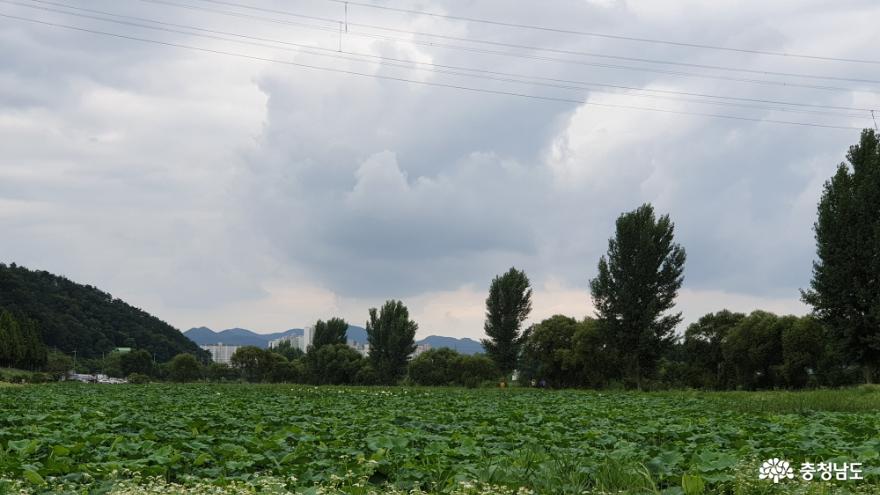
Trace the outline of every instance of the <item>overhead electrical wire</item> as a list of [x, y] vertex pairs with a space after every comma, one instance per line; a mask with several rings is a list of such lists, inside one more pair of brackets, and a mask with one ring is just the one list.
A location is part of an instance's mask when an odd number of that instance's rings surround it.
[[323, 1], [381, 10], [440, 18], [514, 28], [551, 32], [572, 35], [620, 40], [643, 43], [658, 44], [699, 49], [744, 53], [769, 56], [838, 62], [880, 65], [880, 60], [836, 57], [811, 54], [782, 52], [715, 45], [691, 42], [687, 42], [602, 33], [545, 26], [524, 24], [463, 16], [437, 13], [413, 9], [408, 9], [348, 0], [323, 0]]
[[[345, 19], [338, 19], [307, 15], [291, 11], [265, 8], [246, 4], [221, 0], [199, 0], [202, 2], [235, 7], [267, 13], [278, 14], [294, 17], [331, 23], [336, 24], [343, 22], [349, 26], [361, 27], [398, 33], [501, 47], [544, 52], [566, 55], [572, 55], [620, 60], [625, 61], [677, 66], [683, 67], [786, 77], [796, 77], [809, 79], [880, 84], [880, 80], [809, 74], [774, 71], [683, 62], [589, 52], [542, 47], [531, 45], [527, 45], [431, 33], [395, 28], [373, 24], [360, 23]], [[154, 0], [142, 0], [151, 2]]]
[[548, 101], [600, 107], [682, 115], [698, 116], [732, 120], [844, 130], [860, 130], [860, 127], [804, 122], [756, 118], [732, 115], [685, 111], [609, 103], [594, 102], [582, 100], [504, 91], [404, 78], [380, 74], [374, 74], [330, 67], [321, 66], [221, 50], [103, 31], [65, 24], [1, 13], [0, 17], [42, 25], [128, 40], [184, 49], [188, 50], [285, 65], [313, 70], [358, 76], [368, 78], [403, 82], [420, 85], [447, 88], [479, 93], [519, 97], [542, 101]]
[[[742, 78], [721, 75], [705, 74], [668, 70], [659, 68], [630, 66], [568, 59], [465, 46], [423, 40], [402, 38], [359, 31], [349, 29], [344, 35], [375, 39], [469, 52], [557, 63], [631, 71], [656, 73], [684, 77], [718, 80], [751, 84], [801, 88], [830, 91], [852, 92], [853, 88], [762, 79]], [[184, 9], [194, 10], [285, 25], [292, 25], [315, 30], [341, 34], [339, 27], [343, 21], [324, 18], [315, 18], [323, 21], [336, 23], [337, 27], [319, 26], [288, 20], [254, 15], [165, 0], [138, 0], [143, 2], [166, 5]], [[311, 18], [315, 16], [303, 16]]]
[[[521, 84], [542, 86], [568, 90], [586, 91], [618, 95], [623, 94], [636, 97], [668, 100], [710, 105], [749, 108], [763, 110], [854, 118], [870, 119], [871, 109], [863, 108], [834, 107], [775, 101], [769, 100], [762, 103], [838, 109], [865, 112], [859, 115], [837, 112], [774, 107], [727, 101], [711, 101], [697, 99], [693, 97], [724, 98], [722, 97], [695, 94], [683, 95], [632, 94], [631, 91], [639, 91], [639, 88], [598, 84], [549, 78], [552, 82], [529, 80], [532, 76], [437, 64], [337, 50], [299, 43], [202, 28], [189, 25], [165, 22], [152, 19], [72, 6], [41, 0], [25, 0], [31, 2], [61, 6], [68, 9], [126, 19], [131, 19], [163, 26], [170, 26], [184, 29], [285, 45], [285, 47], [248, 42], [215, 36], [208, 36], [188, 31], [183, 31], [60, 10], [47, 7], [26, 4], [9, 0], [0, 0], [2, 2], [52, 12], [143, 28], [233, 42], [270, 48], [291, 50], [288, 46], [292, 46], [294, 51], [311, 55], [363, 62], [401, 68], [426, 71], [443, 74]], [[625, 93], [590, 89], [589, 85], [608, 86], [631, 92]], [[412, 66], [426, 65], [430, 68]]]

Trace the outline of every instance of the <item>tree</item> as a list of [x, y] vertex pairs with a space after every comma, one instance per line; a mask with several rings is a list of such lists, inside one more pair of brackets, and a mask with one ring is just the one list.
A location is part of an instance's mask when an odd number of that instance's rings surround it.
[[725, 362], [730, 366], [736, 387], [750, 390], [771, 388], [784, 382], [781, 369], [782, 361], [782, 337], [787, 328], [791, 327], [798, 318], [791, 316], [782, 317], [763, 311], [753, 311], [732, 329], [723, 343], [722, 349]]
[[3, 344], [0, 348], [0, 366], [14, 367], [21, 361], [23, 354], [23, 349], [22, 338], [19, 324], [10, 311], [4, 310], [0, 312], [0, 334], [3, 338]]
[[245, 380], [252, 382], [260, 382], [268, 380], [274, 361], [272, 355], [281, 356], [255, 346], [243, 346], [236, 350], [230, 359], [231, 366], [239, 370]]
[[689, 326], [685, 332], [683, 346], [684, 359], [686, 363], [685, 378], [688, 386], [699, 388], [722, 389], [727, 387], [733, 378], [725, 365], [723, 353], [723, 345], [728, 335], [746, 315], [741, 313], [734, 313], [727, 310], [723, 310], [718, 312], [705, 315]]
[[239, 371], [224, 363], [211, 362], [207, 367], [206, 374], [209, 380], [215, 382], [236, 381], [240, 379], [241, 375]]
[[475, 388], [488, 381], [495, 381], [500, 377], [501, 373], [493, 360], [481, 354], [475, 355], [461, 355], [456, 362], [456, 366], [459, 372], [457, 378], [457, 383], [466, 387]]
[[393, 384], [405, 373], [409, 356], [415, 352], [416, 347], [414, 339], [418, 325], [410, 319], [408, 310], [401, 301], [388, 300], [377, 314], [377, 308], [370, 308], [369, 313], [369, 320], [366, 324], [366, 329], [369, 347], [369, 361], [382, 383]]
[[119, 358], [122, 375], [126, 377], [134, 373], [151, 376], [153, 372], [153, 366], [152, 357], [149, 352], [139, 349], [127, 353], [121, 354]]
[[627, 371], [637, 388], [641, 388], [643, 378], [652, 376], [661, 353], [674, 341], [673, 329], [681, 320], [681, 314], [664, 314], [674, 307], [674, 301], [683, 280], [683, 272], [686, 255], [684, 248], [673, 242], [674, 226], [667, 214], [656, 219], [654, 209], [649, 203], [633, 211], [622, 214], [617, 220], [615, 237], [609, 239], [608, 253], [599, 260], [597, 277], [589, 281], [597, 314], [612, 343], [625, 361]]
[[783, 330], [782, 339], [782, 355], [783, 359], [782, 372], [788, 387], [793, 388], [802, 388], [810, 384], [811, 377], [820, 371], [820, 365], [826, 352], [826, 345], [827, 337], [825, 327], [813, 317], [807, 316], [798, 319], [790, 326]]
[[319, 319], [314, 327], [314, 332], [312, 342], [312, 347], [319, 348], [325, 345], [342, 344], [346, 344], [346, 333], [349, 325], [344, 319], [335, 317], [325, 322]]
[[52, 376], [54, 380], [59, 380], [67, 375], [73, 368], [73, 360], [68, 356], [60, 352], [52, 350], [47, 353], [47, 362], [44, 368], [45, 371]]
[[520, 329], [523, 323], [527, 318], [532, 308], [531, 299], [532, 292], [529, 280], [525, 273], [512, 267], [508, 272], [494, 278], [490, 286], [489, 295], [486, 301], [486, 319], [484, 325], [484, 330], [488, 338], [481, 341], [486, 353], [496, 364], [503, 374], [508, 375], [515, 369], [519, 358], [521, 343]]
[[280, 355], [284, 357], [289, 361], [291, 361], [302, 358], [305, 353], [300, 348], [294, 347], [290, 340], [286, 340], [275, 346], [269, 349], [269, 351]]
[[617, 377], [619, 370], [619, 360], [616, 349], [609, 345], [606, 340], [607, 333], [602, 328], [602, 324], [599, 320], [587, 317], [580, 322], [572, 339], [572, 351], [574, 363], [580, 377], [579, 382], [581, 386], [596, 388], [606, 387], [612, 379]]
[[813, 263], [813, 274], [809, 290], [801, 292], [803, 301], [812, 306], [815, 314], [828, 327], [834, 338], [841, 341], [845, 351], [855, 363], [863, 367], [865, 380], [870, 383], [874, 380], [880, 361], [880, 239], [880, 144], [878, 136], [873, 130], [863, 130], [859, 144], [851, 147], [847, 155], [848, 167], [844, 162], [839, 165], [836, 173], [825, 185], [818, 207], [818, 218], [814, 226], [818, 260]]
[[168, 365], [169, 379], [176, 382], [188, 382], [195, 381], [201, 378], [202, 372], [202, 367], [196, 358], [192, 354], [182, 354], [175, 355]]
[[449, 386], [455, 384], [461, 372], [458, 368], [460, 353], [452, 349], [446, 347], [437, 349], [429, 349], [410, 361], [408, 367], [408, 375], [412, 382], [418, 385], [431, 386]]
[[312, 349], [306, 354], [305, 361], [306, 372], [311, 383], [320, 384], [338, 385], [355, 383], [358, 374], [366, 364], [360, 353], [345, 344], [331, 344]]
[[524, 334], [523, 343], [523, 363], [530, 363], [522, 377], [526, 379], [545, 380], [551, 385], [559, 387], [579, 386], [573, 348], [573, 340], [579, 324], [574, 318], [561, 315], [555, 315], [529, 328]]

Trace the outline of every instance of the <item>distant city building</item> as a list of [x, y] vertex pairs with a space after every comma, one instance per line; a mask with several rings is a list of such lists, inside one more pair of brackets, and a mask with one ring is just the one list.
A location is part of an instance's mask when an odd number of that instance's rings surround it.
[[347, 345], [358, 352], [363, 356], [367, 356], [369, 352], [369, 344], [355, 341], [351, 340], [347, 340]]
[[268, 345], [271, 350], [277, 347], [288, 341], [293, 348], [304, 349], [303, 340], [303, 336], [297, 335], [289, 335], [277, 339], [271, 340]]
[[231, 357], [241, 346], [234, 346], [224, 345], [221, 343], [214, 345], [205, 345], [199, 346], [204, 350], [208, 351], [211, 355], [212, 361], [216, 363], [225, 364], [230, 364]]
[[313, 335], [312, 327], [306, 327], [303, 331], [303, 335], [289, 335], [269, 341], [269, 348], [275, 348], [285, 342], [290, 342], [291, 346], [299, 349], [304, 352], [307, 351], [308, 347], [312, 342], [312, 333]]
[[431, 349], [431, 345], [427, 343], [423, 343], [416, 346], [416, 350], [414, 352], [411, 357], [416, 357], [425, 352]]

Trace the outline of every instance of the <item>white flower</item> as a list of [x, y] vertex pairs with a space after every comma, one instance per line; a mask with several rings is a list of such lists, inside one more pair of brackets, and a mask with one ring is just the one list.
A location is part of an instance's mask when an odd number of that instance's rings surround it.
[[780, 480], [785, 478], [792, 479], [794, 478], [794, 473], [789, 462], [778, 458], [774, 458], [768, 460], [763, 463], [759, 471], [759, 479], [772, 479], [774, 483], [779, 483]]

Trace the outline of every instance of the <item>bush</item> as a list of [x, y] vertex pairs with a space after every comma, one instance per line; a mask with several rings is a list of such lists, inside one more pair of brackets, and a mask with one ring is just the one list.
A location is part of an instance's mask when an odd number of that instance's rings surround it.
[[462, 356], [455, 362], [459, 372], [458, 379], [458, 383], [466, 387], [473, 388], [479, 387], [483, 383], [489, 381], [497, 382], [497, 379], [502, 375], [500, 371], [493, 360], [483, 355], [479, 354], [471, 356]]
[[455, 384], [458, 380], [460, 373], [457, 367], [459, 361], [463, 356], [455, 350], [446, 348], [428, 350], [411, 360], [408, 366], [408, 376], [410, 381], [416, 385], [431, 386], [446, 386]]
[[[307, 376], [310, 383], [337, 385], [355, 383], [358, 376], [362, 369], [367, 363], [360, 353], [345, 344], [324, 345], [318, 349], [312, 348], [306, 353], [305, 362]], [[366, 373], [360, 377], [367, 379]]]
[[241, 374], [238, 369], [233, 368], [226, 364], [213, 362], [207, 366], [207, 376], [209, 380], [216, 382], [237, 381], [241, 378]]
[[133, 384], [146, 384], [150, 382], [150, 378], [146, 375], [141, 373], [131, 373], [127, 378], [128, 383]]
[[496, 383], [501, 374], [494, 361], [483, 355], [463, 355], [452, 349], [446, 348], [427, 350], [411, 361], [408, 370], [408, 378], [410, 382], [417, 385], [432, 386], [444, 386], [457, 385], [472, 388], [480, 387], [484, 382], [491, 382]]
[[178, 354], [172, 359], [168, 365], [168, 376], [172, 381], [181, 382], [188, 382], [195, 381], [201, 378], [202, 372], [202, 368], [200, 364], [194, 356], [190, 354]]

